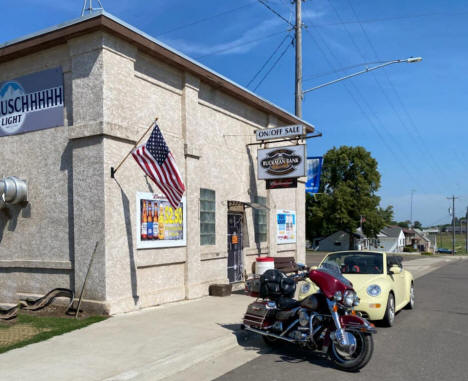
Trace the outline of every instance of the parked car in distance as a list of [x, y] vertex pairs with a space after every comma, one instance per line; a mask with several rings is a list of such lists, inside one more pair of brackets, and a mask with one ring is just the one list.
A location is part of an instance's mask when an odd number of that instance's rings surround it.
[[[446, 254], [452, 254], [452, 250], [445, 248], [438, 248], [437, 251], [437, 253]], [[456, 249], [455, 252], [456, 254]]]
[[[319, 266], [337, 266], [344, 277], [351, 282], [360, 300], [359, 305], [355, 307], [355, 311], [371, 321], [382, 321], [385, 326], [393, 326], [395, 313], [404, 308], [413, 309], [415, 304], [414, 293], [414, 280], [413, 275], [402, 267], [402, 257], [384, 252], [355, 250], [330, 253], [324, 258]], [[299, 289], [299, 301], [317, 291], [317, 287], [310, 281], [306, 280]]]

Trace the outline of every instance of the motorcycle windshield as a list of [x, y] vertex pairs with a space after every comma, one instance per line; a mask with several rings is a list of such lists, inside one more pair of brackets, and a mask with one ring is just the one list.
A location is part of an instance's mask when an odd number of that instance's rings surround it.
[[338, 280], [342, 283], [347, 287], [352, 288], [352, 286], [351, 282], [344, 277], [341, 273], [340, 268], [337, 264], [333, 263], [325, 262], [318, 267], [317, 271], [322, 271], [332, 276]]

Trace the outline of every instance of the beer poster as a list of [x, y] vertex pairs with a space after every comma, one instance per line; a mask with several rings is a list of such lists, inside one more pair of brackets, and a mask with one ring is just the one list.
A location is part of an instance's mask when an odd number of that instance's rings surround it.
[[296, 212], [287, 210], [277, 210], [277, 244], [296, 243]]
[[137, 248], [157, 248], [181, 246], [186, 246], [186, 199], [183, 197], [178, 207], [174, 209], [165, 196], [157, 194], [138, 192], [136, 198], [137, 224]]

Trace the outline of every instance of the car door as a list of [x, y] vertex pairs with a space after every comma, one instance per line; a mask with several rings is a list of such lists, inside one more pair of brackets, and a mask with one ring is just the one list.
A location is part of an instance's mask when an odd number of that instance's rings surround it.
[[395, 303], [396, 309], [400, 309], [402, 304], [404, 300], [404, 276], [402, 270], [400, 274], [391, 274], [388, 272], [393, 265], [399, 265], [401, 270], [401, 265], [398, 264], [397, 257], [393, 256], [387, 256], [387, 268], [388, 276], [393, 284], [393, 288], [395, 296]]

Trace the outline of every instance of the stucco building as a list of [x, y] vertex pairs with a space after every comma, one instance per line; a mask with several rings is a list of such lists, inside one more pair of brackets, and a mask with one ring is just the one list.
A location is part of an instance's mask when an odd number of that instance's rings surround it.
[[[253, 145], [255, 130], [282, 125], [303, 124], [310, 133], [314, 130], [312, 125], [303, 121], [106, 13], [101, 12], [1, 45], [0, 54], [0, 97], [6, 98], [6, 84], [17, 79], [47, 88], [64, 89], [61, 99], [56, 91], [56, 109], [62, 99], [62, 120], [42, 127], [30, 123], [28, 131], [4, 131], [0, 138], [1, 175], [25, 179], [28, 187], [28, 203], [5, 205], [0, 209], [0, 304], [16, 303], [20, 298], [42, 295], [56, 287], [72, 288], [77, 294], [81, 289], [94, 246], [98, 244], [85, 295], [84, 306], [108, 313], [116, 313], [164, 303], [207, 295], [209, 284], [240, 280], [244, 272], [250, 273], [251, 264], [258, 255], [295, 256], [300, 262], [305, 262], [305, 194], [303, 181], [299, 181], [297, 188], [266, 190], [264, 180], [257, 180], [257, 145]], [[141, 199], [159, 193], [130, 156], [111, 179], [110, 169], [121, 161], [155, 118], [174, 156], [186, 187], [181, 240], [171, 246], [144, 241], [139, 229], [142, 221]], [[278, 214], [282, 209], [294, 214], [295, 233], [288, 243], [278, 242]], [[32, 118], [35, 98], [28, 97], [21, 109], [20, 101], [13, 105], [24, 118]], [[63, 83], [45, 83], [52, 69], [56, 78], [63, 78]], [[154, 201], [151, 205], [153, 218], [161, 205]], [[165, 214], [167, 230], [175, 222]], [[20, 123], [10, 118], [5, 123]], [[52, 107], [46, 98], [43, 105]]]

